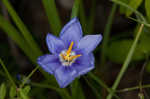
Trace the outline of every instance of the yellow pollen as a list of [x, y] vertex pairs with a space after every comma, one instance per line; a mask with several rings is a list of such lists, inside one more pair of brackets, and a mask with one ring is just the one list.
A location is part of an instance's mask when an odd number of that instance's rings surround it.
[[72, 56], [70, 56], [70, 52], [71, 53], [74, 42], [72, 41], [66, 53], [66, 55], [62, 54], [60, 54], [64, 60], [71, 61], [74, 59], [75, 59], [81, 56], [80, 54]]

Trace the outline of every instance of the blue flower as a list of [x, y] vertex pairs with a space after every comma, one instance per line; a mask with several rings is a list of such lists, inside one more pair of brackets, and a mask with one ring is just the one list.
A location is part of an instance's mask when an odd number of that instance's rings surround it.
[[80, 23], [77, 18], [73, 18], [70, 22], [66, 24], [60, 33], [60, 37], [59, 38], [49, 33], [47, 34], [46, 41], [49, 51], [53, 54], [49, 54], [45, 55], [39, 57], [37, 61], [40, 66], [47, 72], [55, 76], [56, 79], [61, 88], [63, 88], [67, 86], [70, 83], [77, 77], [85, 74], [90, 71], [94, 68], [94, 57], [92, 53], [92, 52], [100, 42], [102, 40], [102, 36], [100, 35], [89, 35], [82, 37], [82, 29]]

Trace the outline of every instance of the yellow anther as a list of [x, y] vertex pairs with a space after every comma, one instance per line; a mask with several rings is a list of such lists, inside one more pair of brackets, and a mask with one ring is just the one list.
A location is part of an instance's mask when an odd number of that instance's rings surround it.
[[66, 56], [69, 57], [70, 53], [71, 53], [74, 42], [72, 41], [66, 53]]
[[[73, 60], [81, 56], [80, 54], [76, 55], [72, 55], [71, 53], [73, 53], [72, 50], [74, 42], [72, 41], [68, 49], [65, 53], [61, 53], [60, 55], [63, 60], [68, 62], [69, 63], [70, 62], [71, 63], [75, 61]], [[70, 56], [70, 54], [71, 54], [71, 55]]]
[[80, 53], [79, 55], [71, 56], [69, 60], [72, 60], [77, 58], [81, 56]]
[[62, 58], [66, 60], [66, 58], [64, 54], [60, 54]]

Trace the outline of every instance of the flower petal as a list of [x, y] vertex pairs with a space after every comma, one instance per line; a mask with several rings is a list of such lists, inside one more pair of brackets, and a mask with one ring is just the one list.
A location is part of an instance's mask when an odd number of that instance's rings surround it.
[[46, 55], [41, 56], [37, 59], [37, 63], [47, 72], [51, 74], [53, 74], [53, 73], [60, 65], [59, 61], [58, 56], [54, 55], [50, 55], [48, 54]]
[[56, 68], [55, 74], [54, 74], [57, 81], [60, 87], [63, 88], [65, 87], [72, 82], [75, 78], [76, 76], [77, 78], [77, 73], [73, 68], [69, 67], [66, 67], [63, 66], [59, 67], [57, 70]]
[[65, 50], [65, 46], [62, 40], [52, 35], [53, 34], [48, 33], [46, 39], [46, 41], [49, 51], [54, 54], [56, 53], [60, 53], [64, 48]]
[[83, 37], [78, 44], [78, 47], [77, 48], [84, 50], [87, 54], [93, 51], [100, 42], [102, 40], [102, 36], [100, 35], [88, 35], [84, 37]]
[[[77, 18], [73, 18], [70, 22], [65, 25], [60, 34], [60, 38], [64, 41], [65, 45], [67, 45], [68, 48], [70, 44], [73, 40], [74, 42], [74, 44], [77, 44], [81, 38], [82, 36], [82, 30], [79, 20]], [[75, 47], [77, 45], [73, 46]]]
[[85, 74], [93, 69], [94, 69], [94, 60], [95, 62], [93, 54], [91, 53], [87, 55], [82, 55], [75, 63], [74, 65], [73, 63], [73, 68], [78, 72], [78, 76], [84, 75]]

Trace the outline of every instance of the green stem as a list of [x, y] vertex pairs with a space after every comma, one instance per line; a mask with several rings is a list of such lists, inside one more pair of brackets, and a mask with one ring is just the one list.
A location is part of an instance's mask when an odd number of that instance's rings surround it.
[[119, 92], [124, 92], [136, 90], [142, 88], [150, 88], [150, 84], [147, 85], [137, 86], [134, 87], [121, 89], [116, 91], [116, 92], [121, 93]]
[[[88, 76], [94, 80], [98, 83], [110, 93], [114, 92], [113, 91], [113, 90], [106, 85], [103, 81], [98, 78], [93, 74], [90, 72], [89, 71]], [[121, 99], [116, 95], [114, 93], [114, 95], [117, 99]]]
[[121, 69], [112, 87], [112, 90], [115, 90], [113, 92], [109, 93], [106, 99], [111, 99], [113, 94], [114, 94], [114, 92], [116, 89], [120, 81], [128, 67], [131, 60], [136, 47], [137, 43], [142, 32], [142, 30], [144, 26], [143, 23], [140, 27], [135, 39], [133, 43], [127, 56]]
[[55, 90], [59, 90], [59, 88], [56, 88], [56, 87], [45, 84], [38, 83], [34, 82], [29, 83], [33, 86], [43, 88], [47, 88]]
[[[114, 16], [115, 12], [117, 8], [117, 4], [114, 3], [112, 7], [112, 8], [109, 18], [108, 16], [108, 20], [106, 26], [104, 30], [104, 33], [102, 47], [101, 60], [101, 66], [104, 66], [106, 58], [105, 60], [105, 54], [107, 49], [107, 45], [109, 40], [109, 37], [111, 29]], [[101, 68], [100, 67], [100, 69], [101, 69]]]
[[71, 19], [78, 16], [79, 8], [81, 0], [75, 0], [74, 3], [72, 10]]
[[90, 88], [91, 86], [92, 91], [93, 91], [97, 98], [97, 99], [101, 99], [102, 96], [101, 95], [99, 92], [98, 90], [97, 92], [97, 90], [90, 82], [85, 76], [84, 78], [85, 80], [89, 86]]
[[50, 85], [44, 84], [33, 82], [29, 83], [33, 86], [37, 87], [44, 88], [52, 89], [59, 93], [60, 93], [61, 96], [63, 92], [63, 96], [64, 94], [65, 96], [64, 95], [65, 99], [73, 99], [71, 97], [66, 90], [67, 89], [61, 89]]
[[39, 67], [40, 66], [36, 66], [29, 75], [25, 78], [20, 87], [21, 89], [29, 79], [36, 71]]
[[144, 24], [145, 26], [150, 27], [150, 24], [146, 23], [146, 22], [135, 19], [131, 17], [127, 17], [130, 19], [138, 23]]
[[4, 77], [7, 77], [2, 70], [1, 72], [0, 70], [0, 75]]
[[14, 87], [17, 88], [17, 87], [11, 76], [6, 67], [4, 63], [1, 59], [0, 57], [0, 63], [2, 66], [8, 78]]
[[92, 0], [91, 4], [92, 2], [91, 7], [89, 14], [90, 12], [90, 14], [86, 23], [87, 23], [87, 33], [92, 33], [94, 30], [95, 23], [94, 25], [95, 21], [95, 17], [96, 13], [95, 14], [96, 4], [96, 0]]
[[141, 18], [139, 19], [145, 23], [147, 23], [147, 22], [144, 16], [139, 12], [135, 9], [129, 6], [123, 2], [119, 0], [112, 0], [113, 2], [127, 8], [128, 9], [132, 11]]

